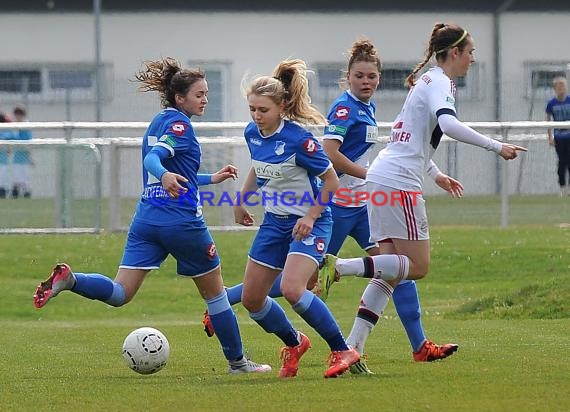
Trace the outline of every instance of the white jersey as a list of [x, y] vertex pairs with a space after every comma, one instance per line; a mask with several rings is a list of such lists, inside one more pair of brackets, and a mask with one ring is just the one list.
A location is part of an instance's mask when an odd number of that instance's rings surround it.
[[396, 118], [392, 127], [390, 141], [384, 149], [380, 151], [367, 172], [367, 180], [400, 190], [409, 191], [422, 191], [424, 173], [428, 167], [432, 156], [440, 141], [443, 134], [438, 124], [438, 116], [442, 114], [448, 114], [456, 116], [455, 105], [455, 84], [443, 71], [440, 67], [434, 67], [421, 76], [410, 90], [400, 113]]

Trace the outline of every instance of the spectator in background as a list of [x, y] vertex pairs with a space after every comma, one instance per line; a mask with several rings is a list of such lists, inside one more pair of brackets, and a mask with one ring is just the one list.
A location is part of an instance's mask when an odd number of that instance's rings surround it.
[[[6, 198], [8, 194], [10, 184], [9, 173], [9, 163], [10, 149], [0, 148], [0, 198]], [[5, 129], [0, 131], [0, 140], [13, 140], [15, 137], [14, 132], [10, 130]], [[5, 123], [11, 121], [9, 117], [4, 113], [0, 113], [0, 123]]]
[[[566, 185], [566, 171], [570, 172], [570, 129], [547, 129], [549, 145], [554, 146], [558, 157], [558, 179], [560, 187], [560, 197], [570, 194]], [[560, 76], [553, 79], [553, 85], [555, 97], [548, 101], [546, 108], [546, 121], [570, 121], [570, 97], [567, 92], [567, 81], [565, 77]]]
[[[14, 151], [13, 160], [12, 198], [22, 197], [27, 198], [31, 197], [31, 170], [33, 163], [31, 159], [29, 150], [16, 148]], [[25, 107], [21, 106], [16, 106], [13, 111], [13, 117], [15, 122], [27, 122], [27, 113]], [[19, 140], [32, 140], [32, 132], [27, 129], [19, 129], [14, 132], [14, 139]]]

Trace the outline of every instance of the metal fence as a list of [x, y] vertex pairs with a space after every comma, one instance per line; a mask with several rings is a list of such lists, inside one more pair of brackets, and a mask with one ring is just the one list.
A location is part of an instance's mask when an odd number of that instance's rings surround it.
[[[140, 147], [142, 135], [149, 123], [143, 122], [32, 122], [0, 124], [0, 130], [30, 129], [35, 137], [29, 141], [0, 140], [0, 151], [6, 151], [8, 160], [6, 167], [9, 175], [13, 174], [11, 154], [17, 149], [29, 149], [33, 162], [30, 198], [0, 198], [0, 233], [99, 232], [104, 229], [114, 231], [126, 229], [142, 188]], [[477, 209], [470, 209], [471, 202], [460, 212], [467, 216], [490, 208], [491, 223], [506, 227], [513, 212], [508, 202], [517, 196], [546, 197], [545, 202], [558, 193], [555, 170], [556, 158], [546, 141], [546, 129], [553, 126], [570, 128], [570, 122], [476, 122], [469, 125], [488, 135], [528, 147], [530, 151], [514, 161], [504, 162], [494, 154], [444, 137], [434, 159], [441, 169], [465, 183], [467, 197], [476, 197]], [[203, 148], [202, 171], [213, 172], [229, 163], [236, 165], [244, 178], [250, 165], [249, 154], [242, 135], [246, 122], [198, 122], [193, 124]], [[230, 230], [244, 227], [234, 225], [231, 207], [204, 204], [205, 217], [211, 227]], [[235, 192], [241, 185], [241, 179], [235, 182], [227, 182], [207, 188], [216, 196], [224, 192]], [[378, 123], [381, 140], [373, 154], [382, 148], [388, 140], [391, 123]], [[435, 197], [442, 192], [427, 178], [423, 195]], [[449, 218], [449, 213], [441, 206], [442, 221]], [[469, 221], [458, 215], [451, 223]], [[553, 208], [550, 213], [568, 213]], [[315, 135], [319, 136], [323, 131], [314, 128]], [[258, 217], [263, 210], [256, 210]], [[566, 221], [565, 215], [559, 219]]]

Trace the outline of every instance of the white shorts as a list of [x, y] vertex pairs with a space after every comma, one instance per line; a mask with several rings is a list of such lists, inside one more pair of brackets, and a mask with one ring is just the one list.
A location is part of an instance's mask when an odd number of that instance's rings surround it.
[[372, 182], [368, 181], [367, 188], [370, 196], [367, 201], [367, 206], [370, 230], [370, 241], [375, 242], [393, 238], [409, 240], [429, 240], [429, 230], [425, 202], [421, 192], [408, 192], [392, 188]]
[[28, 164], [12, 164], [13, 173], [12, 178], [13, 184], [20, 184], [26, 186], [28, 189], [30, 186], [30, 181], [32, 165]]

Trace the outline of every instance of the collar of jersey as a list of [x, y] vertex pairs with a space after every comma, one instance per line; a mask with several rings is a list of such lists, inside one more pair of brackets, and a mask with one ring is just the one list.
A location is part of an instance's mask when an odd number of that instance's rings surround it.
[[188, 118], [189, 121], [191, 121], [189, 116], [187, 114], [180, 110], [176, 108], [172, 107], [168, 107], [164, 110], [169, 111], [174, 111], [178, 112], [187, 118]]
[[259, 129], [258, 127], [258, 131], [261, 137], [265, 139], [269, 138], [277, 134], [278, 133], [280, 133], [283, 128], [285, 124], [285, 120], [283, 119], [282, 119], [280, 124], [276, 130], [270, 135], [266, 136], [263, 136], [263, 135]]
[[346, 90], [346, 93], [356, 101], [361, 103], [367, 106], [370, 106], [370, 102], [366, 103], [356, 97], [350, 90]]

